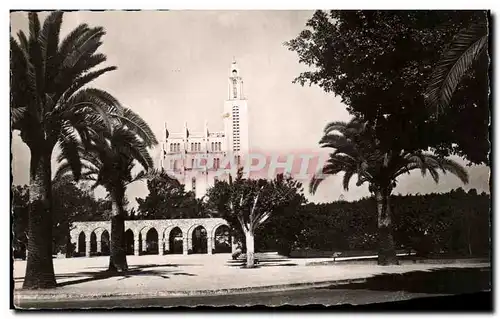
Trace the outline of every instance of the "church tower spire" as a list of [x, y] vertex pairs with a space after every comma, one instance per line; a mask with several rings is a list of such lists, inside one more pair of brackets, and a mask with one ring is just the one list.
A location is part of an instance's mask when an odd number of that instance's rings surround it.
[[240, 74], [238, 65], [234, 57], [233, 56], [233, 61], [231, 64], [229, 80], [229, 100], [240, 100], [244, 99], [243, 90], [243, 82], [242, 78]]

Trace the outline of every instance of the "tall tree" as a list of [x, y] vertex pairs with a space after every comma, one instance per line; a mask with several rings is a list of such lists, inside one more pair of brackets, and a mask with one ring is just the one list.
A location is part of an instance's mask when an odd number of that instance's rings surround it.
[[320, 175], [314, 177], [310, 183], [310, 189], [313, 194], [327, 175], [335, 175], [343, 171], [343, 188], [348, 191], [350, 180], [357, 174], [356, 186], [360, 186], [366, 182], [369, 186], [369, 191], [375, 196], [377, 208], [379, 245], [378, 264], [383, 265], [395, 264], [397, 261], [392, 231], [393, 227], [390, 200], [392, 191], [396, 186], [398, 177], [413, 170], [420, 170], [423, 176], [428, 172], [437, 184], [439, 180], [439, 169], [444, 173], [449, 172], [457, 176], [464, 183], [468, 183], [468, 175], [465, 169], [454, 161], [419, 151], [382, 151], [378, 148], [379, 143], [374, 137], [373, 128], [365, 122], [354, 118], [349, 123], [341, 122], [332, 122], [327, 125], [320, 143], [322, 147], [334, 149], [327, 162], [323, 168]]
[[176, 178], [169, 176], [167, 172], [162, 170], [154, 177], [147, 181], [147, 185], [149, 193], [144, 199], [140, 198], [136, 198], [138, 205], [139, 217], [145, 219], [165, 219], [188, 218], [196, 218], [203, 217], [198, 214], [203, 212], [200, 200], [196, 199], [193, 192], [186, 192], [184, 186]]
[[[469, 80], [461, 83], [446, 113], [440, 115], [438, 119], [431, 117], [436, 112], [427, 108], [425, 98], [430, 77], [442, 54], [454, 37], [461, 29], [479, 21], [487, 21], [486, 11], [372, 11], [360, 10], [354, 11], [334, 10], [329, 12], [317, 11], [307, 23], [305, 29], [294, 39], [286, 43], [287, 47], [298, 54], [300, 62], [312, 68], [300, 74], [294, 81], [303, 84], [317, 84], [324, 90], [338, 95], [347, 106], [350, 113], [376, 125], [375, 132], [384, 150], [427, 150], [430, 146], [444, 156], [455, 154], [466, 157], [472, 164], [487, 164], [489, 151], [488, 136], [489, 111], [488, 106], [488, 63], [477, 63], [467, 74]], [[464, 123], [470, 129], [463, 130]]]
[[[215, 209], [220, 213], [222, 218], [226, 219], [233, 229], [239, 228], [245, 236], [247, 262], [245, 267], [250, 268], [254, 267], [254, 240], [255, 232], [275, 213], [280, 209], [293, 205], [296, 209], [305, 200], [302, 194], [302, 184], [294, 180], [290, 177], [285, 177], [281, 174], [277, 176], [274, 180], [269, 181], [264, 179], [255, 180], [242, 178], [242, 170], [239, 170], [235, 180], [230, 176], [229, 181], [219, 181], [212, 187], [208, 190], [207, 195], [208, 201], [207, 205]], [[297, 196], [301, 199], [297, 201]]]
[[28, 250], [28, 258], [23, 288], [50, 288], [56, 285], [52, 260], [51, 169], [51, 156], [56, 145], [60, 148], [62, 156], [68, 160], [76, 178], [80, 176], [81, 164], [77, 149], [78, 142], [87, 140], [90, 126], [94, 123], [107, 124], [106, 113], [111, 112], [119, 112], [121, 107], [117, 100], [106, 92], [86, 85], [105, 73], [117, 69], [112, 66], [99, 69], [94, 69], [106, 60], [106, 56], [97, 52], [102, 43], [102, 38], [105, 33], [102, 27], [91, 28], [86, 24], [81, 24], [60, 41], [60, 31], [63, 18], [63, 12], [52, 12], [41, 26], [37, 13], [31, 11], [28, 15], [29, 23], [29, 34], [19, 31], [17, 40], [11, 37], [10, 42], [11, 125], [13, 130], [18, 130], [23, 141], [30, 148], [30, 196]]
[[[158, 143], [155, 136], [150, 128], [142, 118], [126, 107], [122, 116], [112, 117], [114, 124], [110, 129], [106, 126], [94, 126], [91, 145], [87, 149], [79, 148], [83, 160], [82, 165], [83, 171], [81, 175], [82, 180], [94, 181], [93, 188], [101, 185], [107, 190], [112, 204], [110, 258], [109, 271], [125, 271], [129, 268], [126, 260], [125, 221], [127, 215], [125, 204], [125, 194], [127, 186], [131, 183], [149, 177], [154, 165], [148, 149]], [[71, 163], [62, 157], [57, 158], [61, 163], [56, 174], [57, 178], [72, 177]], [[134, 175], [132, 171], [136, 162], [144, 169]]]

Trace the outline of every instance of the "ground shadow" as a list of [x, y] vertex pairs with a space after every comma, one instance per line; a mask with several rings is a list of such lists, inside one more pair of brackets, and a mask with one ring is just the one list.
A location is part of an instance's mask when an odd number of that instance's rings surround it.
[[472, 293], [491, 289], [491, 269], [486, 267], [484, 268], [449, 268], [435, 269], [428, 271], [416, 271], [399, 274], [382, 274], [367, 278], [365, 282], [336, 285], [317, 289], [361, 289], [383, 291], [404, 291], [414, 293], [458, 294], [467, 293]]
[[[117, 280], [121, 280], [137, 276], [157, 276], [164, 279], [168, 279], [172, 276], [195, 276], [197, 275], [181, 271], [167, 270], [157, 270], [149, 269], [147, 268], [168, 267], [178, 267], [184, 265], [176, 264], [146, 264], [148, 265], [135, 266], [129, 267], [128, 271], [122, 272], [110, 271], [106, 270], [100, 271], [86, 271], [71, 273], [60, 274], [56, 275], [56, 281], [67, 278], [77, 278], [75, 279], [57, 283], [56, 287], [60, 287], [100, 280], [102, 280], [114, 277], [122, 277]], [[24, 277], [16, 277], [16, 281], [24, 280]], [[87, 267], [90, 268], [104, 268], [102, 267]]]
[[[148, 268], [165, 267], [173, 267], [192, 266], [205, 266], [202, 264], [176, 264], [166, 263], [164, 264], [155, 264], [135, 265], [130, 267], [133, 268], [138, 267], [142, 269]], [[101, 269], [106, 267], [100, 266], [93, 266], [91, 267], [87, 267], [84, 269]]]
[[57, 274], [56, 279], [80, 277], [86, 277], [79, 279], [71, 280], [59, 283], [57, 283], [57, 287], [60, 287], [82, 283], [99, 280], [102, 280], [114, 277], [122, 277], [117, 280], [121, 280], [133, 277], [140, 276], [156, 276], [164, 279], [168, 279], [172, 276], [182, 275], [183, 276], [197, 276], [194, 274], [183, 272], [170, 271], [158, 270], [146, 270], [142, 267], [134, 267], [136, 268], [131, 268], [127, 271], [123, 272], [110, 271], [106, 270], [99, 272], [79, 272], [70, 274], [58, 275]]

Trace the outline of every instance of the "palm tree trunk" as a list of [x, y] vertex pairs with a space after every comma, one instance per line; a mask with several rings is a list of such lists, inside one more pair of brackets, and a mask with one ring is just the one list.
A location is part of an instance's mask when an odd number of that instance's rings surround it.
[[254, 249], [254, 236], [253, 232], [250, 230], [245, 232], [246, 250], [247, 261], [246, 264], [246, 268], [252, 268], [255, 266]]
[[25, 279], [23, 285], [23, 289], [52, 288], [56, 286], [52, 255], [52, 227], [51, 202], [51, 157], [49, 152], [37, 152], [31, 149], [29, 200], [28, 242], [28, 253]]
[[376, 192], [377, 209], [378, 217], [378, 243], [379, 247], [378, 258], [378, 265], [394, 265], [398, 264], [392, 230], [392, 221], [390, 207], [390, 192], [386, 189], [378, 189]]
[[116, 271], [120, 272], [129, 270], [126, 258], [125, 226], [125, 211], [123, 205], [123, 200], [124, 196], [120, 194], [111, 194], [112, 206], [110, 245], [110, 258], [108, 270], [111, 271]]

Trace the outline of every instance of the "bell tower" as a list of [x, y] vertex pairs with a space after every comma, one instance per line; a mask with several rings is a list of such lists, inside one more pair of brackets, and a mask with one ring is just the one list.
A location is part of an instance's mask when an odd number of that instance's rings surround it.
[[228, 148], [228, 154], [232, 154], [236, 157], [243, 159], [248, 153], [249, 148], [248, 135], [248, 112], [247, 101], [244, 95], [243, 88], [243, 80], [238, 65], [234, 59], [230, 67], [230, 72], [228, 80], [228, 98], [225, 103], [224, 108], [224, 126], [226, 141]]

